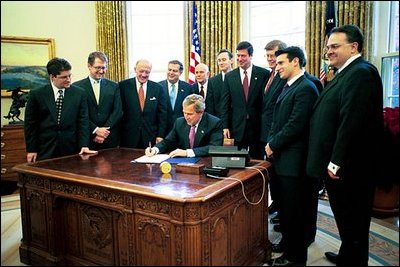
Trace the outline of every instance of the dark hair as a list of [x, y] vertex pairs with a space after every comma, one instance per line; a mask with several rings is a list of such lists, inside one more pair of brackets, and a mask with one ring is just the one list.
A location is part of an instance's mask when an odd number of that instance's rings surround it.
[[287, 48], [286, 42], [285, 44], [283, 41], [279, 40], [274, 40], [269, 42], [268, 42], [265, 47], [264, 49], [267, 50], [272, 50], [276, 48], [274, 47], [278, 47], [278, 50], [281, 50]]
[[305, 66], [305, 56], [303, 50], [299, 47], [295, 46], [291, 46], [284, 49], [279, 50], [275, 52], [275, 56], [277, 57], [282, 54], [287, 54], [287, 57], [289, 60], [290, 63], [294, 58], [298, 58], [299, 60], [299, 62], [300, 68], [304, 66]]
[[184, 68], [183, 64], [178, 60], [172, 60], [168, 62], [168, 66], [170, 64], [175, 64], [179, 65], [179, 71], [182, 72], [183, 72]]
[[349, 24], [333, 28], [330, 33], [330, 34], [335, 33], [345, 33], [347, 38], [347, 41], [350, 43], [357, 42], [358, 44], [358, 52], [360, 52], [361, 53], [363, 49], [363, 35], [360, 29], [360, 28], [355, 25]]
[[227, 52], [225, 53], [229, 53], [228, 54], [229, 59], [231, 59], [233, 58], [233, 54], [227, 49], [222, 49], [218, 52], [217, 56], [221, 54]]
[[88, 65], [89, 63], [92, 67], [93, 66], [95, 59], [98, 58], [103, 61], [103, 62], [108, 63], [108, 59], [106, 55], [102, 52], [100, 51], [97, 51], [90, 53], [88, 57]]
[[239, 43], [236, 48], [237, 51], [240, 50], [246, 49], [250, 57], [251, 56], [252, 56], [254, 51], [253, 47], [250, 42], [245, 41], [243, 41]]
[[72, 69], [72, 67], [70, 63], [66, 60], [62, 58], [56, 58], [58, 57], [51, 59], [47, 64], [46, 68], [49, 75], [57, 76], [58, 75], [63, 71], [67, 71]]

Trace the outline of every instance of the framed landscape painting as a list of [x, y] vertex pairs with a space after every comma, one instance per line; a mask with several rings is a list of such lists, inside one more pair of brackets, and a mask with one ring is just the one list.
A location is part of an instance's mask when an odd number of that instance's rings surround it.
[[55, 56], [55, 46], [54, 39], [50, 38], [12, 37], [14, 36], [1, 36], [1, 97], [10, 97], [13, 90], [21, 89], [23, 91], [28, 91], [42, 86], [48, 83], [48, 76], [46, 66], [49, 60]]

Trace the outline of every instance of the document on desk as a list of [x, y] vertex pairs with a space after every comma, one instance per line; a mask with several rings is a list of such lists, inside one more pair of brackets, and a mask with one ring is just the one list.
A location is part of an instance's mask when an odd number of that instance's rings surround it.
[[171, 157], [167, 154], [157, 154], [155, 155], [150, 157], [146, 156], [145, 155], [135, 159], [130, 162], [134, 163], [160, 163], [170, 158]]

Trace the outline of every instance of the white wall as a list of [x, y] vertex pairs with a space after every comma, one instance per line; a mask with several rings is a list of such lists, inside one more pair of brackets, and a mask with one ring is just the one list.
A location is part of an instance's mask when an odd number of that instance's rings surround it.
[[[88, 54], [96, 49], [96, 34], [95, 5], [95, 1], [82, 1], [78, 2], [66, 1], [53, 1], [49, 2], [39, 1], [32, 2], [22, 1], [1, 1], [1, 35], [11, 36], [26, 37], [53, 38], [55, 41], [55, 52], [57, 57], [61, 57], [66, 59], [72, 64], [73, 81], [81, 79], [87, 76], [88, 72], [86, 64]], [[1, 98], [1, 125], [8, 124], [8, 120], [4, 119], [3, 116], [7, 115], [11, 102], [11, 98]], [[24, 107], [22, 112], [21, 119], [24, 115]]]

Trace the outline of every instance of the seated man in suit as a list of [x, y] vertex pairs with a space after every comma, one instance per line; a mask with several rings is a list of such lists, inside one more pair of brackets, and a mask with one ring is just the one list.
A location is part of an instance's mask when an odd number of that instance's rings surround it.
[[184, 99], [183, 104], [183, 111], [184, 117], [178, 118], [175, 122], [172, 130], [163, 140], [152, 148], [148, 147], [145, 151], [146, 156], [152, 156], [159, 153], [164, 153], [173, 150], [169, 155], [172, 157], [195, 157], [208, 155], [209, 146], [212, 145], [217, 146], [221, 146], [223, 142], [223, 132], [222, 123], [220, 119], [210, 114], [204, 112], [205, 108], [204, 100], [202, 96], [195, 94], [191, 94]]

